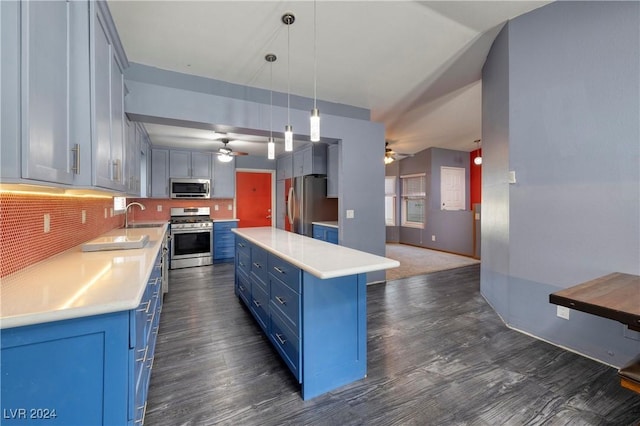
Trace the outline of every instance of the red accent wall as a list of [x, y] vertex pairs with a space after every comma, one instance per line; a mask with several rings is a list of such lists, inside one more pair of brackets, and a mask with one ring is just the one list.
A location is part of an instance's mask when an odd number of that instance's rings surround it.
[[478, 149], [470, 152], [470, 206], [472, 208], [474, 204], [481, 203], [482, 174], [482, 165], [476, 165], [473, 160], [478, 156], [482, 156], [482, 150]]

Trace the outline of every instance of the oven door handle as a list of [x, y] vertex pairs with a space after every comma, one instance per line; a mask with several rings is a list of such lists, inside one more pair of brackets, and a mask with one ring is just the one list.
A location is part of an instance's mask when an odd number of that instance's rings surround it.
[[172, 229], [172, 234], [177, 235], [175, 234], [195, 233], [211, 233], [213, 229], [209, 228], [203, 229], [202, 228], [198, 229], [174, 229], [176, 228]]

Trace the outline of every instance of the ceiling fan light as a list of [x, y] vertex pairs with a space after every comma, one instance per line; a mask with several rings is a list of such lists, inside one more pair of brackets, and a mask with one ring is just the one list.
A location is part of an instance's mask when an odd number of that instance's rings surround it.
[[292, 126], [290, 125], [286, 125], [285, 128], [285, 151], [289, 152], [293, 150], [293, 133]]
[[395, 159], [391, 156], [387, 155], [385, 155], [384, 159], [384, 163], [387, 164], [389, 164], [393, 162], [394, 160]]
[[270, 160], [274, 160], [275, 158], [275, 144], [273, 140], [273, 138], [269, 138], [268, 145], [267, 144], [268, 152], [268, 159]]
[[225, 163], [230, 162], [233, 160], [233, 157], [227, 154], [228, 153], [224, 153], [218, 156], [218, 160]]
[[316, 142], [320, 141], [320, 120], [319, 111], [317, 108], [313, 108], [311, 112], [310, 121], [310, 139], [312, 142]]

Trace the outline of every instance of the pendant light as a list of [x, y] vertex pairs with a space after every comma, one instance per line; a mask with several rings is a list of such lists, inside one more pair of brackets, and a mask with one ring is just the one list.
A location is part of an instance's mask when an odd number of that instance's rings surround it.
[[277, 58], [275, 54], [270, 53], [265, 56], [266, 61], [270, 63], [270, 116], [270, 136], [268, 142], [267, 148], [268, 153], [267, 156], [269, 160], [275, 160], [275, 146], [273, 138], [272, 127], [273, 94], [272, 88], [273, 74], [273, 62], [275, 62]]
[[310, 140], [313, 142], [318, 142], [320, 139], [320, 118], [319, 111], [317, 107], [317, 40], [316, 7], [316, 0], [314, 0], [314, 106], [311, 112], [310, 121]]
[[287, 59], [288, 81], [287, 104], [287, 122], [289, 123], [285, 127], [285, 151], [293, 151], [293, 129], [290, 123], [290, 29], [290, 25], [294, 23], [295, 19], [294, 15], [290, 13], [287, 13], [282, 16], [282, 21], [287, 27]]
[[480, 152], [480, 139], [478, 139], [474, 141], [477, 145], [477, 156], [473, 159], [475, 165], [481, 165], [482, 163], [482, 158]]

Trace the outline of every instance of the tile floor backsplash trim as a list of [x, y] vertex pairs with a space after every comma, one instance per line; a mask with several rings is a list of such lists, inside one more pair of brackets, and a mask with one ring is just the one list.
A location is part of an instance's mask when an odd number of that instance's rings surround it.
[[[2, 192], [0, 198], [0, 277], [3, 277], [103, 234], [124, 224], [124, 214], [119, 214], [111, 217], [109, 212], [114, 202], [109, 198], [92, 198], [34, 195], [7, 193]], [[44, 214], [50, 214], [50, 232], [44, 233]], [[86, 222], [82, 223], [82, 210], [86, 211]], [[108, 218], [104, 217], [106, 208]]]

